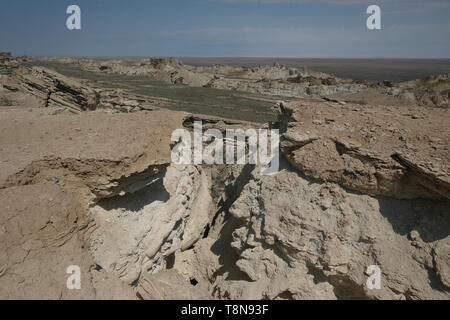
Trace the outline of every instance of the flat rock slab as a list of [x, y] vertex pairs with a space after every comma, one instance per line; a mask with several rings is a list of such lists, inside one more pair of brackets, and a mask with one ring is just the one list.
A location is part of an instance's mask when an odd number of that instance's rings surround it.
[[281, 150], [292, 165], [310, 177], [321, 181], [338, 183], [343, 186], [354, 190], [373, 195], [384, 195], [399, 198], [450, 198], [450, 152], [448, 142], [450, 138], [450, 129], [448, 125], [450, 110], [442, 108], [418, 107], [396, 107], [372, 105], [341, 104], [330, 102], [292, 102], [278, 104], [282, 134]]
[[86, 160], [91, 163], [97, 160], [107, 161], [113, 163], [126, 162], [130, 165], [122, 167], [120, 172], [109, 172], [112, 177], [126, 174], [136, 171], [141, 171], [152, 165], [170, 163], [170, 139], [172, 131], [178, 128], [182, 128], [182, 120], [185, 114], [163, 110], [125, 114], [112, 114], [96, 112], [84, 113], [77, 115], [51, 115], [46, 109], [14, 110], [0, 110], [0, 188], [10, 176], [9, 185], [20, 184], [13, 176], [23, 170], [34, 162], [42, 160], [69, 159]]

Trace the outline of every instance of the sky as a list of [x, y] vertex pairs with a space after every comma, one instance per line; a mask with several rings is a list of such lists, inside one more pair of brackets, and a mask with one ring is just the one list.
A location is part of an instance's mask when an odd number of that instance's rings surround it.
[[[3, 0], [0, 12], [0, 51], [9, 51], [16, 55], [53, 56], [145, 57], [150, 56], [251, 57], [383, 57], [450, 58], [450, 0], [286, 0], [70, 0], [13, 0]], [[367, 15], [366, 10], [370, 4], [380, 5], [382, 30], [368, 30], [366, 26]], [[67, 6], [77, 4], [81, 9], [81, 30], [68, 30], [66, 26]]]

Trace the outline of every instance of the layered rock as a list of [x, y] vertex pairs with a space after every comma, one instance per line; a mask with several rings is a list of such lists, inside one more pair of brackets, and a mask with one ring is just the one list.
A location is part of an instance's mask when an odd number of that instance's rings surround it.
[[169, 167], [162, 181], [157, 181], [149, 186], [134, 193], [117, 197], [99, 202], [97, 206], [91, 209], [91, 214], [96, 220], [99, 227], [92, 235], [90, 239], [90, 249], [95, 258], [96, 262], [109, 272], [116, 275], [130, 285], [137, 283], [144, 274], [160, 272], [166, 268], [168, 259], [175, 251], [191, 247], [202, 235], [211, 218], [210, 213], [211, 200], [209, 194], [209, 183], [207, 175], [191, 167]]
[[[450, 154], [446, 142], [450, 137], [450, 132], [446, 123], [449, 116], [447, 109], [433, 109], [374, 106], [364, 106], [352, 104], [301, 102], [278, 103], [280, 123], [282, 133], [281, 152], [294, 167], [309, 177], [324, 182], [334, 182], [353, 190], [372, 195], [384, 195], [399, 198], [450, 198], [450, 169], [448, 161]], [[431, 127], [424, 123], [433, 123]]]
[[[167, 257], [175, 250], [192, 246], [202, 235], [209, 220], [208, 176], [194, 167], [178, 168], [170, 166], [170, 133], [182, 124], [185, 114], [166, 111], [158, 111], [136, 114], [83, 113], [79, 115], [53, 115], [37, 108], [29, 110], [2, 110], [1, 125], [2, 131], [2, 173], [0, 181], [0, 201], [5, 207], [0, 216], [2, 221], [1, 238], [2, 254], [0, 258], [2, 290], [0, 296], [6, 299], [20, 298], [29, 299], [41, 298], [56, 299], [110, 299], [137, 298], [131, 285], [136, 285], [142, 268], [143, 274], [158, 271], [165, 267]], [[81, 268], [81, 290], [70, 290], [66, 288], [67, 268], [73, 264]], [[23, 149], [16, 146], [28, 146]]]
[[67, 110], [73, 113], [88, 111], [100, 110], [114, 112], [133, 112], [143, 110], [154, 110], [156, 106], [162, 104], [146, 97], [138, 96], [128, 93], [120, 89], [114, 89], [96, 88], [94, 84], [86, 80], [77, 79], [64, 76], [54, 71], [41, 67], [34, 67], [30, 68], [18, 65], [14, 68], [7, 64], [3, 64], [8, 73], [2, 81], [2, 86], [7, 95], [10, 100], [14, 101], [13, 105], [19, 105], [30, 104], [34, 106], [55, 108], [61, 111]]
[[54, 61], [77, 65], [82, 69], [87, 71], [125, 75], [130, 76], [147, 76], [157, 80], [167, 82], [172, 84], [187, 85], [197, 87], [203, 86], [211, 80], [211, 76], [205, 74], [201, 74], [194, 71], [189, 67], [184, 65], [176, 59], [172, 58], [161, 58], [119, 60], [83, 59], [61, 58], [46, 58], [45, 61]]
[[[409, 202], [384, 198], [375, 198], [346, 191], [336, 184], [311, 183], [288, 167], [274, 176], [259, 176], [258, 167], [251, 173], [245, 185], [229, 209], [219, 215], [207, 238], [200, 240], [193, 250], [176, 253], [175, 269], [208, 285], [214, 297], [222, 299], [448, 299], [450, 295], [446, 266], [448, 262], [447, 247], [450, 239], [448, 232], [450, 226], [448, 204], [444, 202], [421, 201]], [[377, 265], [381, 270], [381, 289], [371, 289], [367, 286], [368, 266]]]
[[317, 98], [327, 96], [345, 97], [348, 101], [358, 101], [366, 104], [375, 104], [379, 101], [389, 101], [395, 104], [435, 107], [449, 107], [448, 93], [449, 87], [448, 74], [431, 76], [424, 79], [397, 83], [389, 81], [373, 82], [362, 80], [351, 80], [339, 78], [332, 74], [312, 71], [305, 67], [301, 68], [290, 68], [276, 63], [272, 66], [244, 67], [216, 65], [210, 67], [204, 66], [188, 66], [173, 58], [127, 59], [122, 60], [108, 59], [45, 58], [46, 61], [75, 65], [82, 70], [100, 73], [117, 74], [131, 76], [147, 76], [151, 79], [162, 81], [172, 84], [240, 91], [289, 98], [310, 97]]
[[[171, 132], [181, 128], [192, 129], [194, 121], [203, 121], [203, 129], [258, 128], [258, 124], [182, 113], [153, 108], [152, 101], [120, 91], [95, 88], [90, 82], [64, 77], [48, 69], [22, 67], [9, 55], [0, 55], [8, 74], [3, 74], [0, 93], [13, 100], [13, 104], [0, 110], [0, 199], [3, 209], [0, 213], [0, 298], [9, 299], [289, 299], [450, 299], [449, 151], [448, 108], [396, 107], [347, 103], [332, 97], [319, 101], [308, 100], [278, 104], [279, 121], [263, 127], [281, 129], [281, 171], [271, 176], [260, 176], [260, 168], [250, 165], [173, 165], [171, 159]], [[326, 75], [310, 73], [306, 76], [281, 66], [248, 69], [216, 67], [217, 72], [244, 72], [248, 78], [269, 74], [268, 83], [314, 87], [343, 85], [340, 81]], [[66, 285], [67, 268], [72, 265], [80, 266], [81, 290], [69, 290]], [[158, 59], [140, 67], [167, 73], [167, 65], [178, 68], [179, 62]], [[371, 265], [381, 269], [381, 289], [372, 289], [367, 286]], [[119, 72], [114, 64], [105, 64], [103, 72]], [[394, 84], [385, 83], [384, 87], [396, 89]]]

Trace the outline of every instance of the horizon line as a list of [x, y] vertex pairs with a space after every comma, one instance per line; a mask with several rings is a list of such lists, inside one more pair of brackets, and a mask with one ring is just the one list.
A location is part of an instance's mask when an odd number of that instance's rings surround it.
[[[10, 53], [14, 56], [25, 56], [37, 58], [57, 58], [61, 57], [66, 58], [91, 58], [96, 59], [106, 58], [104, 59], [113, 58], [128, 58], [132, 59], [159, 58], [188, 58], [211, 59], [343, 59], [341, 60], [350, 59], [358, 59], [383, 60], [392, 59], [404, 60], [408, 59], [415, 60], [450, 60], [450, 57], [413, 57], [391, 56], [206, 56], [198, 55], [200, 56], [188, 55], [150, 55], [146, 56], [136, 55], [64, 55], [53, 55], [31, 54], [14, 54]], [[10, 51], [2, 51], [6, 53]]]

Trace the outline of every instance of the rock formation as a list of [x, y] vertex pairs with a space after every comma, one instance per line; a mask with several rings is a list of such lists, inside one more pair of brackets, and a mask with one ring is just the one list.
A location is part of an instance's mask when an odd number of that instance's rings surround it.
[[[350, 189], [372, 195], [384, 195], [396, 198], [431, 198], [450, 199], [450, 168], [447, 160], [450, 155], [446, 141], [450, 140], [450, 132], [447, 125], [448, 109], [428, 109], [421, 107], [408, 108], [376, 106], [369, 107], [351, 104], [294, 102], [289, 104], [278, 103], [282, 136], [281, 150], [291, 164], [307, 176], [320, 181], [338, 183]], [[424, 123], [432, 123], [432, 126], [424, 126]]]
[[138, 110], [151, 110], [161, 104], [154, 101], [146, 97], [133, 95], [120, 89], [97, 88], [92, 82], [66, 77], [46, 68], [38, 67], [27, 67], [21, 66], [11, 67], [8, 63], [3, 65], [7, 74], [2, 76], [2, 90], [0, 94], [3, 93], [5, 98], [11, 101], [10, 105], [24, 105], [23, 100], [26, 99], [32, 101], [27, 103], [34, 105], [38, 104], [42, 107], [53, 107], [60, 109], [59, 112], [65, 111], [75, 113], [91, 110], [105, 109], [112, 112], [134, 112]]
[[[66, 77], [43, 67], [29, 67], [8, 54], [0, 54], [1, 83], [0, 96], [5, 103], [0, 106], [0, 235], [0, 299], [450, 299], [450, 226], [449, 109], [435, 104], [403, 106], [349, 103], [335, 96], [278, 103], [275, 107], [279, 115], [277, 123], [260, 124], [167, 110], [152, 98], [137, 96], [127, 91], [97, 87], [94, 82]], [[204, 121], [204, 130], [215, 128], [223, 132], [228, 128], [279, 128], [281, 135], [281, 169], [274, 175], [262, 176], [258, 165], [174, 165], [171, 159], [172, 131], [182, 128], [192, 131], [193, 121]], [[268, 78], [261, 82], [281, 88], [318, 87], [318, 92], [334, 90], [334, 85], [356, 90], [369, 84], [353, 84], [328, 75], [278, 66], [251, 68], [225, 67], [187, 67], [176, 61], [151, 59], [141, 66], [143, 72], [166, 74], [183, 67], [189, 72], [180, 83], [195, 85], [188, 77], [197, 73], [233, 73], [239, 84], [242, 76], [251, 87], [263, 75]], [[133, 73], [139, 69], [122, 61], [66, 60], [71, 63], [81, 63], [84, 68], [97, 68], [99, 72]], [[69, 266], [80, 266], [81, 290], [70, 290], [67, 286]], [[381, 269], [381, 289], [372, 289], [367, 286], [370, 265]], [[426, 85], [442, 89], [443, 79], [431, 78]], [[383, 88], [399, 89], [397, 84], [383, 84]]]
[[[448, 255], [440, 250], [448, 246], [449, 214], [448, 203], [427, 201], [408, 202], [386, 198], [378, 198], [352, 193], [333, 183], [312, 183], [288, 167], [273, 177], [260, 177], [257, 170], [252, 171], [244, 188], [228, 210], [221, 213], [208, 237], [199, 241], [193, 250], [176, 253], [175, 267], [188, 275], [192, 275], [200, 282], [207, 282], [214, 297], [224, 299], [449, 299], [449, 293], [440, 271], [443, 265], [448, 265]], [[382, 290], [368, 290], [366, 270], [369, 265], [379, 265], [382, 272]], [[447, 262], [436, 264], [441, 258]]]
[[395, 104], [444, 107], [449, 108], [449, 97], [450, 83], [448, 74], [433, 76], [420, 80], [410, 81], [399, 84], [386, 81], [376, 83], [362, 80], [351, 80], [339, 78], [335, 75], [312, 71], [306, 68], [290, 68], [277, 64], [271, 66], [243, 67], [217, 65], [210, 67], [185, 65], [179, 60], [172, 58], [130, 59], [126, 60], [96, 59], [45, 58], [46, 61], [75, 65], [83, 70], [100, 73], [140, 76], [147, 76], [152, 79], [166, 82], [172, 84], [240, 91], [266, 95], [294, 98], [312, 97], [316, 98], [330, 96], [338, 97], [342, 100], [357, 101], [367, 104], [375, 104], [379, 101], [386, 101]]

